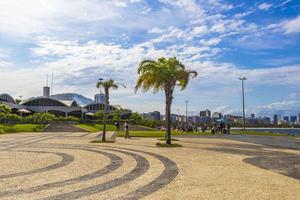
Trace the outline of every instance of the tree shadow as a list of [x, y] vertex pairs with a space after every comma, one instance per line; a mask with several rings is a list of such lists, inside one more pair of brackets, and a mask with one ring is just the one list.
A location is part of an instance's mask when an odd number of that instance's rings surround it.
[[212, 144], [218, 146], [218, 147], [205, 148], [206, 150], [229, 154], [244, 155], [251, 157], [243, 159], [243, 162], [247, 163], [265, 170], [269, 170], [295, 179], [300, 180], [300, 156], [296, 154], [279, 151], [277, 151], [281, 148], [274, 148], [266, 146], [247, 144], [243, 144], [221, 143]]

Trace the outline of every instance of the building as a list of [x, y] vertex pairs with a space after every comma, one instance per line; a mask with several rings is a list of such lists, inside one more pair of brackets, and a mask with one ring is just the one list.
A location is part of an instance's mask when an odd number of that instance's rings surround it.
[[[83, 117], [87, 113], [95, 113], [100, 110], [104, 110], [104, 103], [99, 103], [95, 102], [91, 104], [83, 106], [80, 106], [76, 101], [72, 100], [63, 100], [56, 98], [50, 96], [50, 87], [47, 86], [43, 88], [43, 96], [34, 97], [24, 100], [17, 104], [11, 96], [7, 94], [0, 94], [0, 102], [5, 104], [11, 108], [14, 113], [21, 109], [25, 109], [33, 113], [46, 112], [51, 113], [57, 116], [68, 116]], [[119, 109], [116, 106], [108, 105], [108, 112]]]
[[273, 117], [273, 125], [278, 125], [278, 115], [276, 113]]
[[187, 122], [186, 121], [186, 116], [182, 115], [176, 115], [176, 121], [183, 123]]
[[222, 114], [218, 112], [214, 112], [212, 115], [212, 118], [217, 119], [221, 119], [222, 118]]
[[161, 116], [159, 111], [153, 111], [155, 112], [143, 113], [141, 115], [142, 117], [149, 120], [161, 121]]
[[[171, 114], [171, 122], [174, 123], [177, 121], [177, 117], [179, 117], [175, 114]], [[162, 115], [161, 118], [164, 122], [166, 120], [166, 116], [164, 115]]]
[[283, 119], [284, 122], [289, 122], [289, 116], [284, 116]]
[[251, 118], [254, 119], [255, 118], [255, 114], [251, 114]]
[[211, 115], [211, 111], [207, 109], [208, 110], [200, 111], [200, 117], [209, 117], [210, 119]]
[[269, 117], [263, 117], [261, 123], [264, 124], [271, 124], [271, 118]]
[[297, 116], [290, 116], [290, 122], [295, 123], [297, 122]]
[[105, 94], [101, 93], [97, 94], [95, 94], [94, 98], [94, 102], [97, 103], [99, 103], [104, 104], [105, 102]]
[[300, 125], [300, 112], [298, 115], [298, 122]]
[[161, 116], [159, 111], [154, 111], [149, 113], [152, 119], [157, 121], [161, 121]]

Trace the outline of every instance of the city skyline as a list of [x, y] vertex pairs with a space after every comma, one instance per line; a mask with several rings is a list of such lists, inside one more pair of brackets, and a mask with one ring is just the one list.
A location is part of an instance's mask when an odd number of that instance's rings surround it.
[[0, 1], [0, 93], [7, 93], [17, 98], [21, 96], [25, 98], [39, 95], [41, 86], [45, 85], [47, 74], [55, 73], [54, 93], [75, 92], [91, 98], [97, 91], [95, 84], [99, 77], [112, 78], [127, 85], [127, 89], [115, 90], [111, 95], [111, 102], [139, 112], [149, 112], [155, 110], [164, 111], [162, 92], [158, 95], [135, 93], [133, 89], [137, 75], [136, 70], [138, 63], [144, 58], [156, 59], [161, 56], [177, 56], [188, 68], [198, 70], [199, 76], [188, 87], [185, 91], [176, 91], [172, 112], [185, 114], [185, 101], [189, 100], [189, 110], [197, 112], [206, 108], [228, 114], [241, 114], [242, 107], [241, 86], [238, 77], [245, 76], [249, 79], [245, 81], [246, 115], [253, 113], [263, 116], [271, 116], [276, 113], [284, 116], [298, 115], [300, 108], [300, 61], [299, 57], [300, 29], [300, 3], [294, 0], [265, 1], [231, 1], [211, 0], [207, 1], [197, 0], [178, 0], [174, 1], [164, 0], [151, 1], [137, 0], [90, 1], [78, 0], [71, 4], [68, 0], [54, 1], [18, 1]]

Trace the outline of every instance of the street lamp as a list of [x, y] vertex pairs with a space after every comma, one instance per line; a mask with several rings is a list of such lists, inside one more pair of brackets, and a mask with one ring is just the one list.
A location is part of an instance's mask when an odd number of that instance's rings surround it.
[[[102, 83], [103, 79], [104, 78], [99, 78], [98, 81], [99, 79], [98, 83]], [[98, 87], [100, 88], [100, 95], [102, 93], [101, 88], [102, 87]]]
[[242, 94], [243, 108], [243, 129], [245, 132], [245, 103], [244, 88], [244, 81], [248, 79], [245, 77], [240, 78], [238, 79], [242, 81]]
[[188, 125], [188, 105], [189, 101], [185, 101], [186, 105], [186, 122]]

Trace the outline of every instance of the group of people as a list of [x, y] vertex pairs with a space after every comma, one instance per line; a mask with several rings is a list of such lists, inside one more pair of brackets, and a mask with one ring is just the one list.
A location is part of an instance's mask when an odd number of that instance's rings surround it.
[[213, 123], [211, 128], [211, 132], [212, 134], [219, 133], [226, 134], [230, 134], [230, 130], [231, 128], [230, 123], [221, 122], [219, 123]]
[[[124, 124], [124, 133], [125, 131], [124, 138], [127, 139], [127, 138], [130, 139], [131, 138], [129, 134], [129, 124], [130, 123], [126, 122]], [[120, 123], [118, 122], [115, 123], [116, 129], [116, 133], [118, 133], [120, 128]]]
[[[203, 124], [201, 127], [199, 127], [195, 125], [185, 123], [179, 124], [172, 129], [177, 130], [185, 132], [198, 132], [200, 128], [201, 132], [206, 132], [210, 130], [212, 134], [219, 133], [226, 134], [230, 134], [230, 131], [231, 127], [229, 123], [226, 123], [223, 121], [219, 122], [216, 122], [210, 125], [206, 124]], [[162, 127], [159, 127], [158, 130], [166, 130]]]

